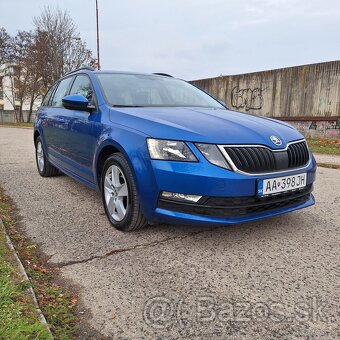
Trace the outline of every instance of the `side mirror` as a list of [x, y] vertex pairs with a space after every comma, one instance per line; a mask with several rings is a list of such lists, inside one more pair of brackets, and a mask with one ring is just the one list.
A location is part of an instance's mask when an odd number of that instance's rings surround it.
[[89, 102], [87, 98], [81, 95], [75, 94], [76, 95], [71, 95], [65, 96], [62, 100], [62, 102], [63, 106], [67, 109], [75, 110], [92, 112], [95, 108], [94, 106], [89, 105]]

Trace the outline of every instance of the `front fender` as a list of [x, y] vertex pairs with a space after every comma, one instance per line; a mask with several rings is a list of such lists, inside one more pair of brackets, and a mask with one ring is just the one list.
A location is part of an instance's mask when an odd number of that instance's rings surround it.
[[[95, 178], [98, 178], [98, 164], [101, 153], [107, 146], [111, 146], [115, 148], [124, 155], [129, 164], [133, 174], [136, 186], [137, 192], [139, 196], [141, 208], [146, 216], [150, 216], [155, 209], [157, 198], [157, 185], [147, 148], [146, 138], [149, 137], [134, 130], [123, 129], [116, 126], [105, 131], [98, 141], [98, 145], [93, 162], [93, 171]], [[97, 181], [97, 190], [100, 191], [100, 181]]]

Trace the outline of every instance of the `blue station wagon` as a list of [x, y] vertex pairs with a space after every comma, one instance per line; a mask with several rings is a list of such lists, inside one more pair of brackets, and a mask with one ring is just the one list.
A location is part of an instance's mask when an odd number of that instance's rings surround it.
[[34, 138], [37, 168], [40, 175], [46, 177], [64, 173], [100, 192], [107, 217], [113, 226], [124, 231], [138, 230], [150, 223], [204, 223], [224, 225], [256, 220], [289, 212], [315, 204], [312, 192], [316, 169], [316, 163], [303, 136], [294, 128], [288, 124], [268, 118], [232, 111], [220, 102], [188, 82], [163, 74], [144, 74], [124, 72], [97, 71], [87, 68], [82, 68], [66, 75], [49, 89], [37, 114], [34, 129]]

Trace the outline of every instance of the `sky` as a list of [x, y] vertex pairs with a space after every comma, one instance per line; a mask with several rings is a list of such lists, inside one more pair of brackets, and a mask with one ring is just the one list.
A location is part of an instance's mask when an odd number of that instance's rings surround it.
[[[340, 59], [340, 0], [173, 0], [98, 0], [99, 5], [101, 69], [124, 70], [142, 72], [165, 72], [184, 79], [191, 80], [258, 71]], [[96, 55], [96, 37], [95, 0], [0, 0], [0, 25], [13, 35], [19, 30], [33, 30], [33, 17], [39, 15], [46, 6], [67, 10], [75, 22], [82, 38], [86, 40], [88, 46]]]

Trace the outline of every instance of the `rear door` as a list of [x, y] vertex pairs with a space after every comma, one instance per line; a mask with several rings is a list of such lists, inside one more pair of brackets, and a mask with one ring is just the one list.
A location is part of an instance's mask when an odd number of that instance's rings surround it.
[[46, 135], [48, 136], [49, 113], [49, 106], [54, 92], [59, 83], [57, 82], [50, 87], [42, 102], [41, 106], [38, 111], [36, 118], [38, 124], [41, 128], [40, 133], [42, 137], [45, 150], [46, 151], [48, 152], [48, 147], [45, 136]]
[[67, 95], [75, 76], [71, 76], [61, 80], [57, 86], [52, 98], [50, 100], [45, 122], [44, 123], [44, 137], [50, 159], [59, 166], [69, 168], [67, 160], [67, 155], [66, 150], [69, 142], [67, 138], [67, 129], [69, 117], [69, 110], [65, 109], [62, 104], [62, 98]]

